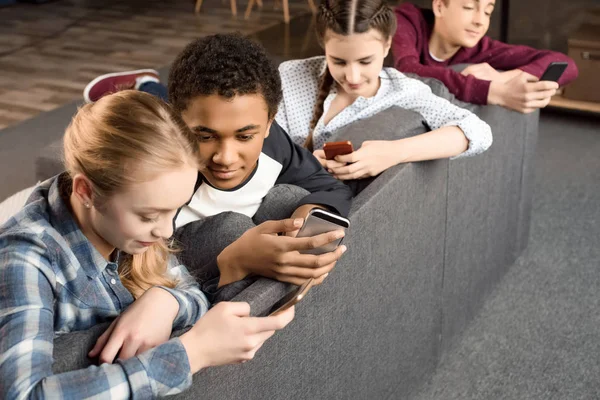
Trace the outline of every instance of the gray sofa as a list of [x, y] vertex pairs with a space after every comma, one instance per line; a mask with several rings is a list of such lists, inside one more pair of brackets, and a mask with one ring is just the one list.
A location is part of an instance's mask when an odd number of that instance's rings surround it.
[[[190, 390], [175, 397], [183, 399], [328, 399], [407, 398], [432, 373], [441, 357], [456, 340], [478, 311], [486, 297], [527, 245], [532, 189], [532, 166], [536, 143], [538, 114], [523, 115], [493, 106], [478, 107], [467, 105], [492, 126], [494, 143], [487, 153], [476, 157], [451, 161], [443, 160], [401, 165], [384, 172], [356, 197], [352, 208], [350, 234], [346, 239], [348, 251], [324, 284], [313, 289], [297, 308], [295, 321], [266, 343], [254, 360], [246, 364], [207, 369], [198, 373]], [[423, 132], [426, 128], [418, 114], [394, 108], [345, 128], [337, 137], [351, 139], [357, 148], [364, 139], [376, 137], [403, 137]], [[55, 373], [90, 365], [85, 355], [104, 326], [87, 331], [60, 336], [55, 341]], [[260, 279], [233, 299], [250, 302], [253, 315], [264, 315], [291, 287], [268, 279]], [[56, 156], [47, 154], [39, 160], [38, 178], [43, 179], [57, 171]], [[427, 80], [437, 94], [452, 99], [443, 85], [433, 80]]]

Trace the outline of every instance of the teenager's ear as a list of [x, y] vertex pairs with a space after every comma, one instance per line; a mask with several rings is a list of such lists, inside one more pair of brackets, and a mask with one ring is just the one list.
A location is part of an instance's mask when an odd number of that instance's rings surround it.
[[442, 7], [446, 6], [445, 5], [443, 1], [444, 0], [433, 0], [432, 3], [432, 9], [435, 16], [436, 17], [438, 18], [442, 16]]
[[93, 186], [91, 182], [85, 175], [81, 174], [77, 174], [73, 177], [72, 188], [73, 192], [77, 198], [81, 203], [84, 207], [89, 208], [93, 205], [93, 192], [92, 188]]
[[266, 128], [265, 138], [267, 138], [269, 136], [271, 127], [274, 121], [274, 116], [272, 119], [268, 121]]
[[385, 59], [388, 55], [391, 47], [392, 41], [392, 37], [389, 37], [387, 41], [384, 44], [384, 57]]

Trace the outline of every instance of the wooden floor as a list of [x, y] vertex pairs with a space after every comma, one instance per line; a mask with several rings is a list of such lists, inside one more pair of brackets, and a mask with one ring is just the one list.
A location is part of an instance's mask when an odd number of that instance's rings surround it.
[[[103, 73], [140, 68], [157, 68], [169, 64], [186, 43], [195, 38], [215, 33], [238, 32], [250, 35], [281, 23], [283, 19], [282, 11], [274, 9], [273, 2], [266, 0], [262, 10], [255, 10], [247, 21], [242, 17], [247, 1], [238, 0], [238, 17], [232, 17], [228, 0], [205, 0], [199, 14], [194, 13], [195, 0], [60, 0], [42, 4], [19, 3], [0, 8], [0, 129], [17, 123], [44, 111], [51, 110], [81, 97], [83, 89], [90, 80]], [[307, 2], [302, 0], [290, 0], [290, 17], [309, 13]]]

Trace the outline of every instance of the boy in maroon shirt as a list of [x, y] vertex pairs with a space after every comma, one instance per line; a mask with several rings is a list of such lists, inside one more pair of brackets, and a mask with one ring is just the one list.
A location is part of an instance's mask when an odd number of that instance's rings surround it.
[[[421, 9], [410, 3], [404, 3], [395, 9], [398, 26], [392, 45], [395, 67], [402, 72], [416, 73], [421, 76], [432, 77], [442, 81], [459, 100], [477, 104], [497, 104], [524, 113], [528, 113], [546, 106], [560, 85], [563, 86], [577, 78], [578, 70], [573, 60], [563, 54], [545, 50], [537, 50], [526, 46], [505, 44], [485, 36], [495, 4], [493, 0], [432, 0], [432, 10]], [[556, 61], [567, 61], [568, 66], [558, 83], [539, 80], [548, 65]], [[472, 64], [460, 73], [447, 67], [456, 64]]]

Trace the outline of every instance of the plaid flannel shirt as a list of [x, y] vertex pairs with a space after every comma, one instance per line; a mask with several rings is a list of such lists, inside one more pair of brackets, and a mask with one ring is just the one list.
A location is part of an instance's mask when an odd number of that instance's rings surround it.
[[[53, 355], [53, 339], [56, 334], [88, 329], [94, 325], [115, 318], [135, 300], [119, 279], [117, 262], [106, 261], [81, 232], [66, 204], [68, 196], [60, 183], [67, 179], [65, 175], [60, 175], [41, 184], [35, 189], [24, 208], [0, 228], [0, 399], [37, 398], [79, 399], [86, 398], [119, 399], [145, 399], [178, 393], [190, 386], [192, 378], [187, 355], [179, 339], [172, 339], [131, 359], [56, 375], [52, 373]], [[207, 310], [209, 305], [205, 296], [183, 266], [179, 265], [173, 256], [169, 266], [169, 274], [180, 282], [175, 289], [166, 289], [179, 301], [179, 311], [174, 321], [173, 330], [195, 323]]]

